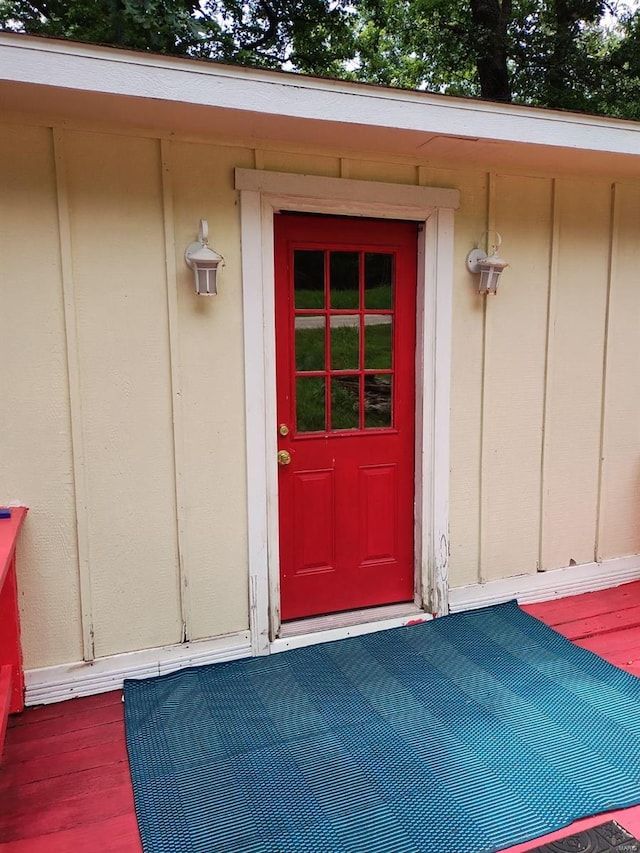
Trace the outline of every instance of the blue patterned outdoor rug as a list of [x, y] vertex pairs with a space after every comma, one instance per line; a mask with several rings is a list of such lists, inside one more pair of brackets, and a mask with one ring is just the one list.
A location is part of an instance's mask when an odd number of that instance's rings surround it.
[[272, 655], [191, 669], [148, 680], [125, 682], [126, 735], [139, 825], [145, 853], [488, 853], [565, 826], [579, 817], [640, 803], [640, 681], [570, 643], [511, 602], [416, 625]]

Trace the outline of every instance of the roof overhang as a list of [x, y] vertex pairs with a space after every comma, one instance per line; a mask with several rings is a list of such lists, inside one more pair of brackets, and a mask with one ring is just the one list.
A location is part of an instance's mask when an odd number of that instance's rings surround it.
[[389, 151], [432, 159], [455, 145], [466, 157], [474, 147], [498, 146], [499, 156], [514, 146], [535, 146], [569, 158], [572, 154], [613, 155], [626, 172], [639, 169], [636, 159], [640, 153], [640, 123], [416, 92], [225, 65], [207, 61], [154, 55], [105, 47], [0, 32], [0, 100], [5, 110], [56, 113], [73, 118], [101, 117], [130, 124], [208, 134], [214, 131], [227, 137], [294, 139], [304, 144], [334, 144], [340, 141], [342, 147]]

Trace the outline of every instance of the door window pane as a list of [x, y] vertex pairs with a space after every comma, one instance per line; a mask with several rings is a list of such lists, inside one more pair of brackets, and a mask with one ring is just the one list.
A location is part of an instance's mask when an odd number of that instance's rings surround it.
[[298, 433], [324, 431], [326, 423], [325, 410], [325, 377], [297, 377], [296, 382], [296, 428]]
[[331, 384], [331, 430], [359, 430], [359, 398], [360, 378], [357, 374], [353, 376], [332, 377]]
[[331, 370], [355, 370], [359, 369], [360, 353], [360, 315], [334, 315], [330, 317], [331, 339]]
[[392, 377], [389, 373], [380, 375], [369, 375], [365, 377], [364, 398], [364, 414], [365, 428], [388, 428], [392, 426]]
[[364, 308], [369, 309], [393, 309], [393, 255], [380, 253], [365, 253], [365, 285]]
[[325, 255], [324, 251], [312, 250], [294, 250], [294, 297], [295, 307], [299, 309], [323, 309], [325, 305], [325, 277], [324, 273]]
[[330, 259], [330, 306], [334, 309], [358, 309], [360, 305], [359, 292], [359, 252], [341, 252], [331, 252]]
[[364, 365], [366, 369], [391, 369], [392, 363], [393, 323], [392, 315], [373, 314], [375, 315], [365, 315], [364, 321], [365, 329], [365, 346]]
[[295, 358], [297, 371], [323, 371], [325, 367], [325, 315], [305, 315], [295, 317]]

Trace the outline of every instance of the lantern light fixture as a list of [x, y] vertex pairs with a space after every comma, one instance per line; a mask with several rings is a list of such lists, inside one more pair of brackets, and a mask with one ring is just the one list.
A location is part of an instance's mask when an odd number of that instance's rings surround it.
[[490, 255], [477, 247], [469, 252], [466, 259], [466, 264], [469, 271], [474, 274], [480, 274], [478, 286], [478, 293], [486, 295], [495, 295], [502, 272], [509, 265], [505, 260], [498, 256], [498, 251], [501, 245], [501, 236], [497, 231], [486, 232], [480, 238], [493, 232], [496, 236], [496, 240], [491, 246]]
[[185, 251], [185, 263], [194, 271], [195, 287], [196, 293], [201, 296], [217, 295], [217, 271], [225, 263], [221, 255], [208, 246], [209, 232], [207, 220], [203, 219], [200, 222], [198, 241], [191, 243]]

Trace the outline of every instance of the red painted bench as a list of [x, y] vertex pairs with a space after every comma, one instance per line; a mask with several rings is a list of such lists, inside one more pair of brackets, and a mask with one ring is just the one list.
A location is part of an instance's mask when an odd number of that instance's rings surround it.
[[4, 741], [8, 715], [23, 710], [24, 704], [24, 676], [21, 651], [15, 561], [15, 554], [17, 538], [27, 512], [27, 507], [10, 507], [10, 518], [0, 518], [0, 752]]

